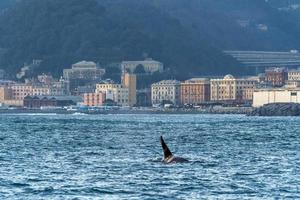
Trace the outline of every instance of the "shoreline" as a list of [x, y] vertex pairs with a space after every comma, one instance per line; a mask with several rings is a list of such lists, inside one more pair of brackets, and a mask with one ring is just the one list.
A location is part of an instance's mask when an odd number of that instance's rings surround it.
[[9, 114], [88, 114], [92, 115], [111, 114], [241, 114], [246, 115], [252, 112], [254, 108], [250, 107], [224, 107], [220, 108], [213, 108], [191, 109], [163, 109], [159, 110], [155, 109], [132, 109], [124, 110], [120, 109], [116, 110], [109, 110], [87, 111], [75, 110], [70, 111], [66, 110], [51, 110], [29, 109], [0, 109], [0, 115]]

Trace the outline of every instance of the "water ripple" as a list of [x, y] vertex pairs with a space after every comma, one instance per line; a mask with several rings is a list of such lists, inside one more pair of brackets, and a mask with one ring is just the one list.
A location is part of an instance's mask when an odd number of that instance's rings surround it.
[[[300, 118], [292, 117], [283, 118], [273, 117], [250, 117], [234, 115], [81, 115], [0, 115], [0, 199], [68, 199], [246, 199], [288, 199], [300, 199], [300, 137], [298, 131], [300, 127]], [[191, 162], [182, 164], [170, 165], [161, 164], [161, 148], [159, 142], [159, 135], [164, 135], [167, 143], [175, 154], [188, 158]]]

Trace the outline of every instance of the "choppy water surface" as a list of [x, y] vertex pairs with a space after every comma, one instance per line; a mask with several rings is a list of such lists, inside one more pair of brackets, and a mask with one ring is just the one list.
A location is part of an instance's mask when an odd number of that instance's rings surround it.
[[[234, 199], [261, 198], [295, 199], [300, 198], [300, 118], [261, 118], [232, 115], [89, 115], [82, 116], [61, 115], [0, 115], [0, 199], [199, 199], [204, 198]], [[164, 135], [166, 141], [175, 154], [188, 158], [191, 162], [184, 164], [166, 165], [156, 161], [163, 155], [159, 141], [159, 135]]]

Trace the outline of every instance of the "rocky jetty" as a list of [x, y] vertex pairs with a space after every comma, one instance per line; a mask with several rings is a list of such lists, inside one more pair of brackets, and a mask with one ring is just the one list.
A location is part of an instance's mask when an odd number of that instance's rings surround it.
[[253, 116], [300, 116], [300, 104], [298, 103], [273, 103], [271, 104], [267, 104], [261, 107], [255, 109], [248, 115]]

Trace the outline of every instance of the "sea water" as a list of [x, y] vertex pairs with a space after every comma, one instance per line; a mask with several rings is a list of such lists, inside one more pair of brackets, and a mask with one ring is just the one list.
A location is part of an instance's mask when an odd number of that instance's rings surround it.
[[[240, 115], [52, 115], [2, 114], [0, 118], [0, 199], [266, 199], [300, 199], [300, 118], [294, 117], [248, 117]], [[189, 159], [188, 163], [166, 165], [160, 162], [162, 155], [162, 150], [158, 140], [162, 134], [171, 150], [176, 155]]]

